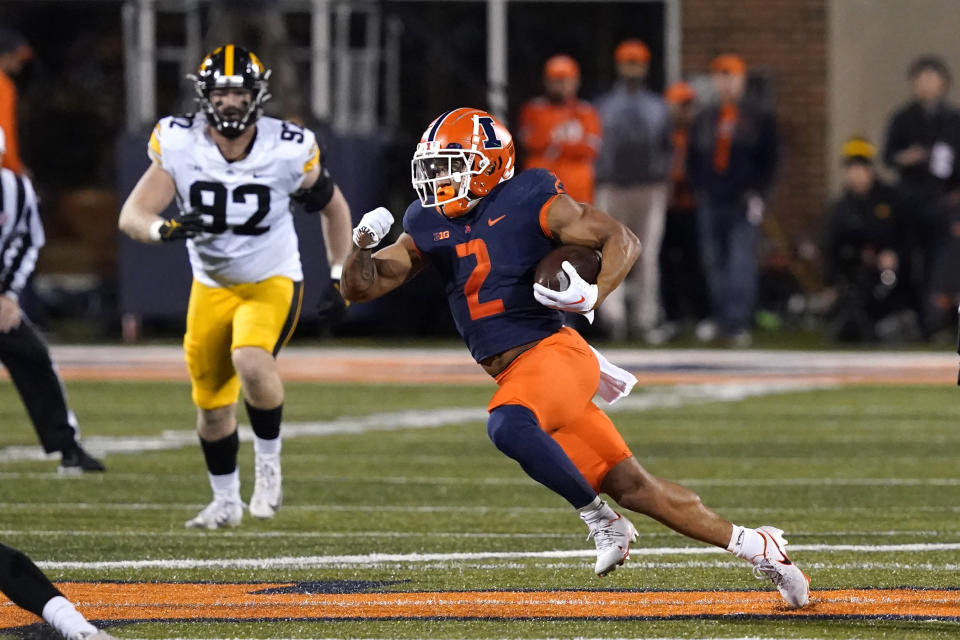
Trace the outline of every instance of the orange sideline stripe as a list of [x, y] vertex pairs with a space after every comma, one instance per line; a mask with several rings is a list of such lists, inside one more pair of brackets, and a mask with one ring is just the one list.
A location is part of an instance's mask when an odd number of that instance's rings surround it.
[[[266, 594], [254, 592], [282, 587], [294, 587], [295, 583], [248, 584], [146, 583], [95, 583], [73, 582], [57, 585], [89, 620], [158, 620], [225, 619], [234, 620], [434, 618], [569, 618], [576, 619], [689, 617], [693, 616], [886, 617], [960, 618], [960, 590], [862, 589], [813, 591], [810, 606], [800, 610], [787, 609], [776, 591], [685, 591], [647, 592], [567, 591], [389, 592], [338, 594]], [[0, 603], [0, 630], [32, 624], [38, 618], [8, 602]]]

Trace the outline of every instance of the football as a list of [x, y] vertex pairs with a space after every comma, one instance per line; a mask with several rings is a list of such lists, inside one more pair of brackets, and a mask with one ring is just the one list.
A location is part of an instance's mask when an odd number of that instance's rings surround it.
[[556, 291], [563, 291], [569, 287], [569, 279], [566, 273], [562, 270], [561, 266], [564, 261], [568, 261], [577, 271], [581, 278], [591, 284], [595, 284], [601, 265], [601, 261], [599, 252], [591, 248], [579, 245], [561, 245], [546, 255], [538, 264], [535, 273], [535, 281], [544, 286]]

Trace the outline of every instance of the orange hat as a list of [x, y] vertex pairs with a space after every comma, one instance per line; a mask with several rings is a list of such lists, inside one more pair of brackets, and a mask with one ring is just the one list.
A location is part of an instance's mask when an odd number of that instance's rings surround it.
[[628, 39], [620, 43], [615, 50], [614, 55], [615, 62], [619, 63], [624, 62], [631, 62], [648, 63], [651, 57], [649, 49], [645, 43], [638, 39]]
[[710, 71], [720, 73], [727, 73], [733, 75], [745, 75], [747, 67], [744, 61], [740, 56], [733, 54], [723, 54], [716, 57], [710, 64]]
[[694, 88], [690, 84], [683, 82], [676, 82], [668, 87], [665, 93], [665, 98], [668, 103], [675, 104], [682, 104], [691, 102], [695, 99], [696, 95]]
[[579, 78], [580, 72], [578, 64], [571, 56], [561, 54], [553, 56], [546, 61], [544, 68], [544, 77], [549, 78]]

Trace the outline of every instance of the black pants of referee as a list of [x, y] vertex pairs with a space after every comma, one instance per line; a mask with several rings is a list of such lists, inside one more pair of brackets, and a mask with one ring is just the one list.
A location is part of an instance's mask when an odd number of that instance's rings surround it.
[[64, 387], [50, 357], [49, 349], [37, 330], [23, 315], [20, 326], [6, 333], [0, 333], [0, 361], [6, 368], [21, 397], [44, 449], [48, 453], [65, 450], [76, 446], [77, 431], [75, 418], [67, 406]]
[[63, 595], [40, 570], [30, 558], [16, 549], [0, 544], [0, 591], [15, 604], [41, 617], [45, 605], [53, 598]]

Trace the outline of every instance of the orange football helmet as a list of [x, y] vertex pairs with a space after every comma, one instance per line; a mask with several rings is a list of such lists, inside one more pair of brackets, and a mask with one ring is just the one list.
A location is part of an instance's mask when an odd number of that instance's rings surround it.
[[417, 146], [411, 164], [413, 186], [423, 206], [433, 206], [443, 215], [452, 218], [464, 215], [476, 201], [485, 196], [500, 183], [513, 177], [515, 168], [515, 150], [511, 133], [500, 121], [486, 111], [470, 108], [458, 108], [443, 114], [430, 123]]

